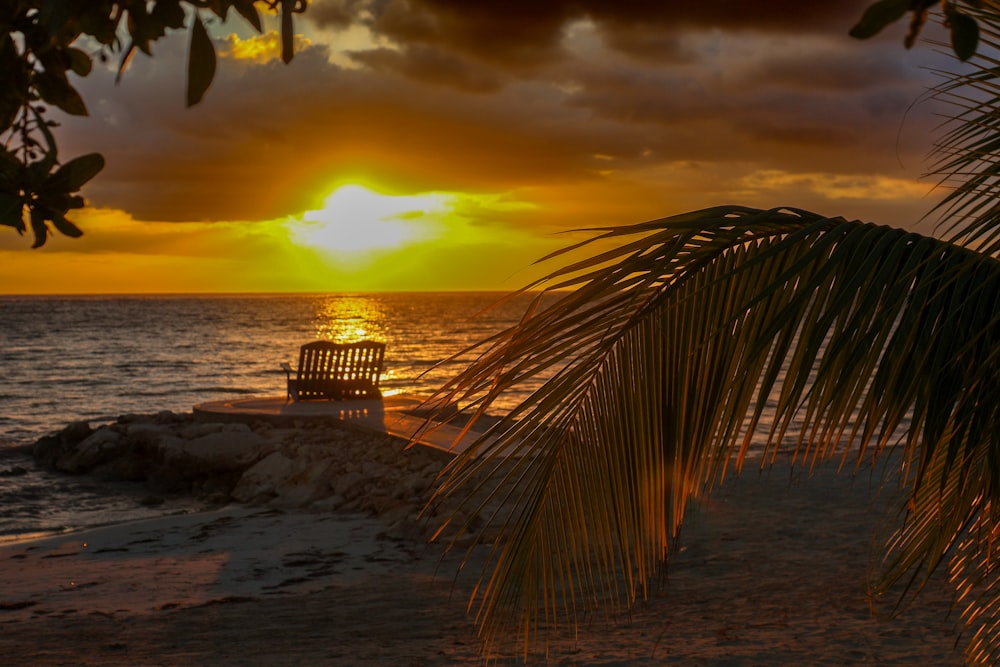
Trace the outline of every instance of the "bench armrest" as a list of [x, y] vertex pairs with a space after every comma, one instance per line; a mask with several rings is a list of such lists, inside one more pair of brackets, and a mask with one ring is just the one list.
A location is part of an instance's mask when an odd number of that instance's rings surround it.
[[285, 372], [288, 379], [290, 379], [291, 374], [293, 371], [289, 363], [285, 362], [281, 364], [281, 369]]

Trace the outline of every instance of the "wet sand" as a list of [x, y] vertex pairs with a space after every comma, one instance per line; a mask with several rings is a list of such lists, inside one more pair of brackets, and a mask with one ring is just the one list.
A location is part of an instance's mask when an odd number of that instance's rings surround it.
[[[208, 513], [162, 518], [0, 547], [0, 652], [6, 665], [375, 665], [407, 666], [477, 664], [481, 661], [473, 623], [464, 613], [472, 575], [457, 575], [457, 560], [443, 557], [438, 547], [391, 537], [377, 518], [315, 511], [281, 511], [236, 506]], [[873, 559], [872, 535], [886, 527], [881, 503], [872, 501], [872, 484], [867, 474], [835, 476], [827, 465], [813, 474], [779, 465], [760, 478], [754, 471], [730, 481], [690, 515], [664, 587], [628, 618], [609, 625], [602, 618], [585, 621], [579, 639], [561, 637], [528, 658], [529, 664], [586, 665], [961, 665], [961, 646], [956, 647], [957, 612], [950, 613], [951, 591], [943, 580], [932, 583], [915, 605], [891, 620], [873, 612], [866, 585]], [[498, 664], [519, 663], [511, 656]], [[888, 611], [885, 602], [873, 611]]]

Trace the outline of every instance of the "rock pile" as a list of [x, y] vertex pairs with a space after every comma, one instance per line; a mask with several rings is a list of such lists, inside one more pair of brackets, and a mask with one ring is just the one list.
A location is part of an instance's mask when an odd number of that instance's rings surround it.
[[280, 427], [265, 423], [209, 423], [196, 421], [192, 415], [163, 412], [153, 415], [128, 415], [96, 428], [85, 422], [74, 422], [57, 433], [39, 439], [33, 446], [33, 456], [43, 465], [67, 473], [93, 475], [107, 480], [143, 482], [152, 494], [151, 502], [166, 494], [190, 493], [209, 503], [218, 504], [234, 501], [285, 508], [306, 507], [373, 514], [381, 518], [392, 533], [409, 538], [426, 537], [452, 510], [438, 507], [436, 516], [419, 517], [433, 491], [438, 474], [451, 458], [450, 454], [422, 446], [407, 448], [404, 440], [332, 419], [297, 422], [293, 427]]

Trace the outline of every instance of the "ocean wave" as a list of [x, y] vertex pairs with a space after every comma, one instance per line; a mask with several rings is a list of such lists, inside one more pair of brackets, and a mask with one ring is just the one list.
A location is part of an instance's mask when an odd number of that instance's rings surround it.
[[193, 393], [200, 394], [230, 394], [251, 395], [261, 393], [257, 390], [252, 388], [223, 386], [218, 387], [199, 387], [192, 390]]

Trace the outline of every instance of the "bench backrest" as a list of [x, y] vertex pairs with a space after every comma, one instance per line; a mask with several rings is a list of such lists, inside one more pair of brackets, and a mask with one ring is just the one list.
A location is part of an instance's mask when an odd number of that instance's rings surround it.
[[378, 388], [383, 365], [385, 343], [367, 340], [353, 343], [335, 343], [328, 341], [315, 341], [301, 346], [297, 374], [297, 379], [301, 381], [361, 381], [370, 382], [374, 388]]

